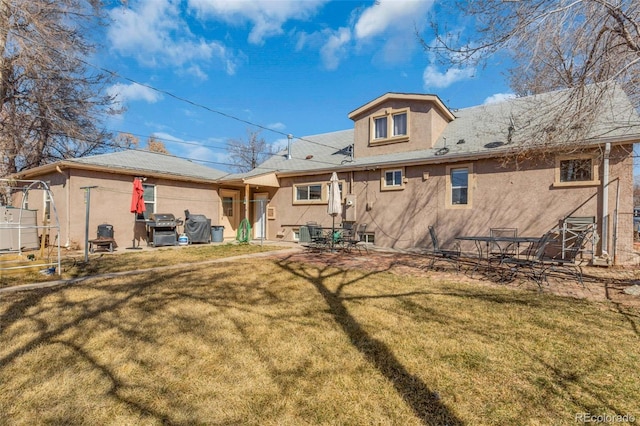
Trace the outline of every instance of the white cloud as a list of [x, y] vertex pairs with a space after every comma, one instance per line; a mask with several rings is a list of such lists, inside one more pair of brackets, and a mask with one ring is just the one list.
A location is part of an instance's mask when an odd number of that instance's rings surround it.
[[423, 81], [425, 89], [438, 88], [445, 88], [459, 81], [472, 78], [475, 74], [475, 68], [466, 68], [462, 69], [458, 68], [451, 68], [444, 73], [439, 72], [435, 66], [429, 64], [426, 68], [423, 74]]
[[115, 101], [121, 104], [130, 101], [136, 101], [141, 100], [150, 103], [154, 103], [163, 98], [160, 93], [145, 86], [135, 83], [128, 85], [117, 83], [107, 88], [106, 92], [110, 96], [115, 97]]
[[365, 39], [380, 35], [389, 30], [399, 31], [414, 34], [414, 25], [420, 25], [424, 20], [426, 14], [433, 4], [433, 0], [380, 0], [363, 12], [355, 26], [355, 37], [358, 39]]
[[201, 17], [206, 17], [219, 20], [234, 25], [242, 25], [249, 22], [253, 25], [248, 37], [249, 42], [255, 44], [263, 44], [266, 38], [283, 34], [282, 25], [290, 19], [304, 20], [308, 19], [324, 4], [330, 0], [262, 0], [242, 1], [220, 0], [188, 0], [189, 8], [193, 9]]
[[488, 104], [501, 102], [506, 100], [513, 99], [517, 96], [516, 95], [512, 93], [497, 93], [486, 98], [483, 104]]
[[282, 131], [286, 129], [286, 125], [285, 124], [280, 122], [275, 122], [277, 123], [272, 123], [267, 125], [266, 127], [273, 130]]
[[322, 61], [325, 67], [330, 70], [336, 70], [340, 62], [347, 54], [348, 43], [351, 41], [351, 31], [347, 28], [342, 28], [331, 32], [326, 42], [322, 47], [320, 51]]
[[195, 37], [189, 30], [186, 22], [180, 16], [180, 2], [168, 0], [140, 0], [133, 8], [119, 7], [114, 9], [109, 13], [112, 21], [107, 34], [112, 49], [122, 54], [134, 57], [141, 63], [148, 66], [180, 66], [201, 60], [206, 61], [217, 60], [228, 74], [234, 74], [237, 64], [234, 56], [225, 45], [217, 41], [209, 42]]

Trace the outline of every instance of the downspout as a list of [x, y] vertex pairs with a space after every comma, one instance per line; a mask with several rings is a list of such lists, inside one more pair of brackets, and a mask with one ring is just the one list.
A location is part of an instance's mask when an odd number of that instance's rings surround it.
[[66, 210], [66, 239], [65, 248], [70, 248], [70, 228], [71, 224], [70, 217], [70, 187], [69, 189], [70, 183], [70, 169], [67, 169], [67, 173], [63, 172], [59, 166], [56, 166], [56, 171], [61, 174], [65, 177], [65, 183], [64, 188], [65, 186]]
[[601, 220], [602, 226], [602, 244], [601, 253], [604, 258], [608, 257], [609, 247], [609, 209], [608, 205], [609, 191], [609, 177], [610, 173], [609, 168], [609, 162], [611, 147], [611, 145], [608, 141], [605, 146], [603, 161], [603, 166], [602, 195], [603, 199], [602, 204], [602, 216]]
[[618, 222], [620, 190], [620, 183], [619, 178], [616, 178], [617, 183], [616, 192], [616, 203], [614, 212], [613, 233], [613, 243], [612, 250], [613, 264], [616, 265], [617, 263], [617, 251], [618, 229]]

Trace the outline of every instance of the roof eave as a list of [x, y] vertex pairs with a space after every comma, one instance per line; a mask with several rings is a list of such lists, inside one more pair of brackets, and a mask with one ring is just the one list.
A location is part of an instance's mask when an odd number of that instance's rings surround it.
[[425, 101], [432, 102], [437, 108], [449, 121], [453, 121], [455, 117], [453, 114], [445, 105], [437, 95], [425, 94], [417, 94], [397, 93], [389, 92], [373, 100], [351, 112], [347, 115], [349, 119], [353, 120], [367, 111], [382, 103], [392, 100], [406, 100]]
[[174, 180], [178, 181], [204, 183], [208, 183], [215, 184], [221, 179], [187, 176], [168, 173], [156, 172], [125, 167], [117, 167], [88, 164], [66, 160], [63, 160], [13, 174], [11, 177], [18, 179], [22, 179], [37, 176], [67, 169], [77, 169], [89, 171], [95, 171], [116, 174], [122, 174], [134, 176], [140, 176]]

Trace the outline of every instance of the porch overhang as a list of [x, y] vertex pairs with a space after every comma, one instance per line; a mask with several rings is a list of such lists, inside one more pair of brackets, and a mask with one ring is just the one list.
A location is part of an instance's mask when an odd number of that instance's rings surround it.
[[253, 186], [267, 187], [278, 188], [280, 187], [278, 178], [274, 172], [266, 174], [245, 178], [242, 179], [243, 183]]

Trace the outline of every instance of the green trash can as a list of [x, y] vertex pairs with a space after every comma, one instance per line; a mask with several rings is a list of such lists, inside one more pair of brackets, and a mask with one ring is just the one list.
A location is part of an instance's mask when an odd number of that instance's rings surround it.
[[224, 226], [212, 226], [211, 229], [211, 236], [212, 242], [223, 242], [224, 240]]

